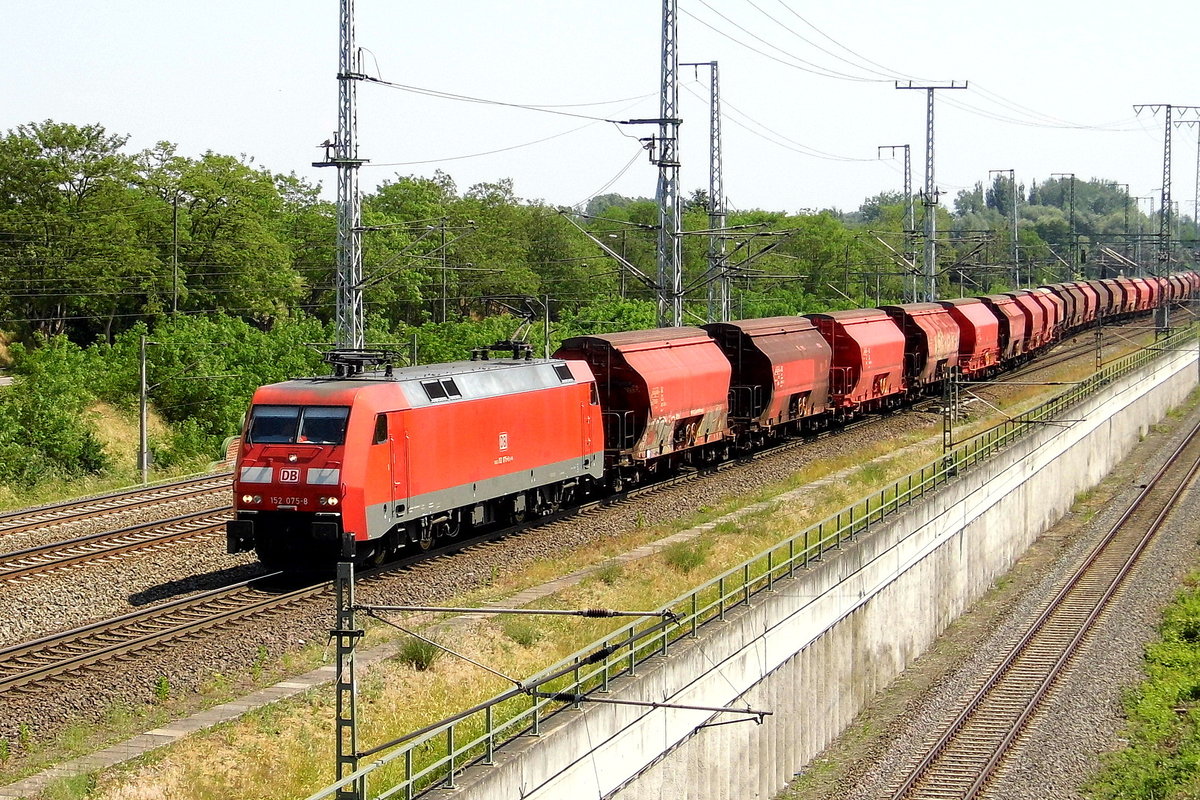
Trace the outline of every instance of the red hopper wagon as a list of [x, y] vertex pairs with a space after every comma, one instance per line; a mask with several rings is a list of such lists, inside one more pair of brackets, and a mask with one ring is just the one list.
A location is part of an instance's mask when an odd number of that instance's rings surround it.
[[729, 445], [728, 410], [731, 364], [707, 332], [691, 326], [575, 337], [565, 340], [555, 355], [572, 363], [585, 363], [594, 375], [603, 412], [605, 457], [614, 487], [675, 462], [700, 462], [716, 460]]
[[806, 427], [823, 418], [828, 409], [829, 379], [831, 352], [829, 345], [809, 319], [802, 317], [774, 317], [760, 319], [713, 323], [704, 326], [722, 350], [732, 367], [730, 398], [730, 422], [737, 435], [752, 440], [783, 426]]

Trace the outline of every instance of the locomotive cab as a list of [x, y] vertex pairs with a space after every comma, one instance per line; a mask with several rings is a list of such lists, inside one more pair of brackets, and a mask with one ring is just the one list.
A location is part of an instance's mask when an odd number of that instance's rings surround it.
[[[242, 451], [234, 486], [235, 519], [227, 524], [228, 551], [232, 553], [253, 550], [266, 565], [278, 565], [290, 561], [328, 561], [336, 554], [343, 529], [342, 508], [345, 492], [341, 477], [345, 441], [351, 408], [346, 406], [257, 403], [251, 407], [244, 430]], [[274, 536], [256, 536], [256, 528], [280, 532]]]

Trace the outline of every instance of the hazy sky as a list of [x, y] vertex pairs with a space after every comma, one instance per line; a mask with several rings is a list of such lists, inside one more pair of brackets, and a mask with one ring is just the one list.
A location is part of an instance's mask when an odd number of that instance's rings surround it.
[[[914, 187], [924, 182], [925, 92], [895, 90], [893, 80], [971, 81], [968, 90], [937, 93], [937, 182], [948, 202], [959, 189], [988, 179], [988, 170], [1013, 168], [1023, 184], [1061, 172], [1130, 184], [1132, 195], [1157, 195], [1162, 183], [1163, 116], [1134, 116], [1133, 104], [1200, 104], [1195, 88], [1200, 4], [1178, 0], [1122, 4], [1080, 0], [821, 2], [806, 0], [678, 0], [681, 61], [719, 61], [724, 120], [725, 184], [732, 209], [856, 208], [868, 195], [902, 189], [902, 160], [876, 160], [877, 145], [911, 144]], [[243, 153], [275, 172], [295, 172], [321, 182], [332, 199], [333, 172], [311, 167], [336, 125], [337, 1], [2, 0], [0, 129], [45, 119], [82, 124], [98, 122], [139, 149], [164, 139], [178, 144], [180, 154]], [[357, 0], [357, 35], [367, 73], [406, 86], [611, 119], [657, 117], [661, 3], [654, 0], [544, 0], [405, 2], [401, 0]], [[446, 171], [463, 191], [478, 182], [512, 178], [518, 196], [569, 206], [601, 191], [653, 197], [656, 175], [637, 139], [655, 130], [449, 99], [375, 85], [360, 85], [358, 97], [363, 189], [394, 176]], [[681, 183], [686, 191], [708, 186], [708, 70], [681, 69]], [[1194, 200], [1198, 126], [1186, 126], [1174, 134], [1174, 198], [1189, 215]]]

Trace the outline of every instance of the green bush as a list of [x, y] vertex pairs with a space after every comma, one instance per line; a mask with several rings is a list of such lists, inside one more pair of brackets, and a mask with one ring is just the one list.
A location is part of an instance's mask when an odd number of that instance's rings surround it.
[[675, 542], [664, 548], [662, 552], [666, 563], [673, 568], [684, 574], [688, 574], [706, 563], [712, 548], [712, 541], [706, 537], [702, 537], [691, 540]]
[[1104, 768], [1087, 787], [1091, 797], [1103, 800], [1170, 800], [1196, 797], [1200, 779], [1200, 613], [1200, 590], [1193, 589], [1180, 594], [1174, 603], [1164, 611], [1159, 640], [1147, 646], [1144, 661], [1147, 679], [1127, 695], [1125, 705], [1128, 722], [1123, 737], [1129, 742], [1125, 748], [1106, 755]]
[[93, 357], [63, 337], [55, 337], [34, 348], [12, 345], [14, 384], [0, 395], [0, 482], [26, 489], [51, 477], [73, 477], [101, 472], [109, 466], [101, 444], [86, 421], [85, 412], [94, 399], [87, 376], [96, 371], [97, 365]]
[[418, 671], [425, 671], [431, 668], [442, 655], [444, 651], [439, 647], [423, 639], [415, 637], [408, 637], [402, 644], [398, 653], [398, 658], [402, 661]]

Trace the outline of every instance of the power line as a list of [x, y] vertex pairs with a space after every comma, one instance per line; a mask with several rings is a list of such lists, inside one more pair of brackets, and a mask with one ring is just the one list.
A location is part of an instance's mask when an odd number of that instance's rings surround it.
[[698, 0], [704, 5], [728, 23], [770, 47], [779, 51], [800, 64], [790, 62], [768, 53], [734, 37], [703, 19], [685, 9], [681, 12], [721, 36], [740, 46], [771, 60], [797, 70], [822, 77], [859, 82], [871, 83], [882, 82], [883, 79], [854, 76], [838, 72], [813, 64], [763, 40], [714, 9], [702, 0]]
[[[812, 47], [850, 66], [858, 68], [890, 80], [900, 77], [899, 73], [891, 71], [882, 71], [865, 67], [841, 56], [819, 45], [802, 35], [773, 16], [752, 0], [744, 0], [753, 8], [781, 28]], [[786, 9], [812, 27], [806, 20], [785, 4]]]
[[[723, 100], [722, 105], [722, 118], [745, 130], [751, 134], [780, 147], [802, 155], [823, 160], [851, 162], [864, 162], [876, 160], [834, 154], [819, 150], [790, 138], [751, 117], [743, 111]], [[794, 146], [777, 141], [750, 127], [746, 124], [726, 113], [725, 109], [729, 109], [772, 135]], [[685, 83], [684, 89], [698, 99], [705, 100]]]
[[577, 127], [535, 140], [510, 146], [468, 154], [430, 159], [400, 162], [391, 162], [373, 163], [363, 166], [374, 167], [388, 167], [421, 165], [454, 161], [487, 156], [516, 150], [532, 146], [573, 134], [590, 127], [599, 122], [613, 122], [609, 120], [597, 120]]
[[392, 88], [435, 98], [517, 109], [589, 120], [595, 122], [621, 123], [621, 120], [557, 110], [562, 107], [575, 107], [612, 104], [641, 100], [655, 96], [651, 94], [600, 103], [575, 104], [562, 106], [524, 104], [490, 99], [406, 85], [364, 75], [358, 75], [358, 79]]

